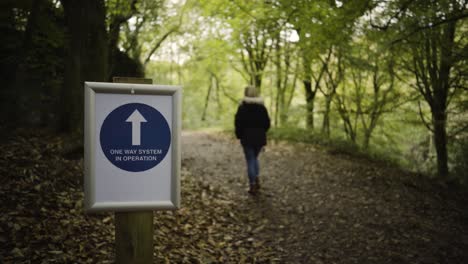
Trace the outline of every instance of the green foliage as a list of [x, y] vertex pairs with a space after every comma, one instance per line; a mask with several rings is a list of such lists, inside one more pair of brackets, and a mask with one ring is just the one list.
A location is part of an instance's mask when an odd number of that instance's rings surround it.
[[311, 144], [318, 146], [324, 147], [329, 153], [337, 155], [349, 155], [355, 157], [381, 162], [398, 166], [401, 166], [401, 161], [397, 159], [395, 154], [385, 150], [386, 149], [364, 149], [358, 145], [342, 137], [337, 136], [329, 137], [326, 135], [308, 130], [299, 128], [274, 128], [269, 131], [268, 136], [270, 140], [283, 140], [293, 142], [299, 142]]
[[[120, 41], [120, 45], [127, 54], [133, 59], [140, 62], [145, 67], [149, 63], [151, 58], [166, 40], [168, 36], [179, 31], [185, 14], [184, 9], [174, 2], [172, 6], [169, 7], [164, 0], [143, 0], [139, 1], [135, 1], [131, 17], [125, 21], [121, 28]], [[125, 7], [129, 3], [122, 5]]]
[[[433, 174], [437, 153], [431, 138], [435, 119], [445, 117], [450, 163], [454, 175], [465, 169], [461, 160], [464, 144], [453, 140], [466, 131], [467, 117], [467, 27], [466, 6], [455, 0], [430, 1], [418, 0], [375, 1], [283, 0], [256, 1], [234, 0], [198, 1], [106, 0], [106, 31], [101, 37], [108, 40], [110, 72], [115, 75], [145, 75], [159, 84], [175, 84], [184, 86], [183, 123], [185, 129], [209, 127], [232, 128], [234, 115], [244, 86], [250, 83], [260, 87], [274, 125], [279, 127], [271, 136], [333, 146], [340, 152], [389, 157], [417, 171]], [[3, 2], [0, 11], [0, 31], [4, 40], [0, 46], [0, 68], [7, 85], [0, 88], [2, 111], [22, 109], [37, 119], [47, 120], [67, 111], [56, 105], [71, 86], [62, 86], [66, 55], [64, 48], [67, 43], [64, 15], [61, 4], [74, 2], [51, 0], [9, 0]], [[98, 56], [107, 56], [103, 50], [81, 51], [80, 59], [86, 61], [91, 51]], [[434, 107], [446, 106], [434, 120]], [[80, 97], [77, 81], [73, 82], [76, 91], [69, 98]], [[453, 42], [445, 41], [450, 34], [453, 25]], [[32, 8], [39, 3], [43, 4], [41, 9]]]

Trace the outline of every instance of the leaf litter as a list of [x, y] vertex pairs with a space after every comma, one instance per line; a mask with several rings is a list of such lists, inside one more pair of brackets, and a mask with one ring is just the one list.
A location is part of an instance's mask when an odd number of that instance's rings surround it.
[[329, 151], [318, 146], [271, 141], [260, 155], [260, 179], [262, 188], [260, 194], [252, 197], [247, 192], [246, 166], [240, 145], [232, 135], [197, 132], [185, 132], [183, 138], [185, 166], [200, 180], [221, 188], [247, 217], [248, 221], [244, 222], [254, 239], [274, 249], [275, 262], [284, 263], [468, 263], [468, 199], [467, 192], [418, 174], [403, 171], [390, 165]]
[[[43, 132], [33, 134], [26, 131], [19, 131], [15, 137], [2, 144], [3, 154], [0, 158], [1, 186], [0, 185], [1, 201], [0, 208], [3, 212], [0, 216], [0, 263], [113, 263], [115, 258], [114, 243], [114, 214], [110, 213], [85, 214], [83, 207], [83, 158], [67, 160], [64, 156], [64, 138]], [[251, 227], [244, 225], [248, 218], [223, 191], [210, 184], [196, 180], [191, 171], [184, 166], [181, 175], [182, 207], [175, 211], [155, 211], [154, 251], [156, 263], [243, 263], [268, 262], [274, 259], [275, 250], [252, 237]]]
[[[248, 195], [244, 162], [238, 142], [230, 136], [199, 132], [183, 134], [182, 187], [182, 207], [177, 211], [155, 211], [154, 252], [156, 263], [468, 263], [468, 208], [465, 193], [453, 190], [428, 179], [387, 166], [338, 154], [331, 154], [317, 147], [299, 144], [271, 143], [260, 156], [262, 192], [256, 196]], [[45, 131], [34, 133], [21, 129], [9, 140], [1, 144], [3, 152], [0, 158], [0, 191], [1, 195], [0, 236], [0, 263], [114, 263], [114, 213], [85, 214], [83, 210], [83, 158], [67, 159], [64, 138]]]

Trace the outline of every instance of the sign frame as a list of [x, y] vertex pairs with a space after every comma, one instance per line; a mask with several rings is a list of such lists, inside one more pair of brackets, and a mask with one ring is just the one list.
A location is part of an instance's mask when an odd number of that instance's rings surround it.
[[[181, 143], [180, 143], [182, 112], [182, 86], [121, 83], [91, 82], [85, 82], [84, 87], [85, 102], [84, 107], [84, 192], [84, 207], [87, 212], [110, 211], [131, 211], [154, 210], [174, 210], [180, 207], [180, 179], [181, 157]], [[126, 95], [130, 96], [135, 95], [170, 96], [172, 101], [172, 120], [167, 120], [171, 125], [171, 143], [170, 148], [172, 156], [170, 187], [170, 200], [138, 201], [113, 201], [105, 202], [96, 200], [96, 164], [97, 160], [95, 154], [98, 147], [99, 136], [96, 132], [96, 94], [111, 94]]]

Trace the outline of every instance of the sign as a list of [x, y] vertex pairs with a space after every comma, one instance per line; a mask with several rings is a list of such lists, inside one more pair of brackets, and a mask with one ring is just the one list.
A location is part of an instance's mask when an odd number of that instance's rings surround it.
[[181, 88], [176, 86], [169, 86], [138, 84], [85, 82], [85, 208], [89, 211], [124, 211], [145, 209], [174, 209], [178, 207], [180, 202], [180, 182], [179, 178], [180, 170], [180, 128]]
[[171, 140], [171, 135], [169, 126], [163, 115], [157, 110], [149, 105], [138, 103], [131, 103], [120, 106], [115, 109], [105, 118], [100, 131], [100, 142], [103, 152], [109, 161], [117, 167], [123, 170], [133, 172], [137, 172], [149, 170], [159, 164], [164, 158], [168, 152]]

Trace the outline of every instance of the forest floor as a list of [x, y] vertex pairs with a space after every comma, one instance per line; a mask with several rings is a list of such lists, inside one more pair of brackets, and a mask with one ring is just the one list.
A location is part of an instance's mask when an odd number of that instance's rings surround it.
[[[468, 203], [466, 193], [422, 176], [406, 172], [392, 166], [346, 155], [311, 145], [270, 142], [265, 151], [260, 154], [262, 190], [255, 197], [247, 193], [247, 180], [244, 157], [237, 140], [225, 134], [202, 132], [184, 132], [182, 138], [182, 207], [177, 211], [155, 211], [155, 260], [159, 263], [468, 263]], [[45, 131], [37, 132], [18, 130], [13, 137], [1, 143], [0, 168], [0, 263], [112, 263], [114, 259], [114, 218], [112, 213], [85, 214], [83, 210], [83, 161], [80, 154], [70, 153], [62, 137], [53, 135]]]

